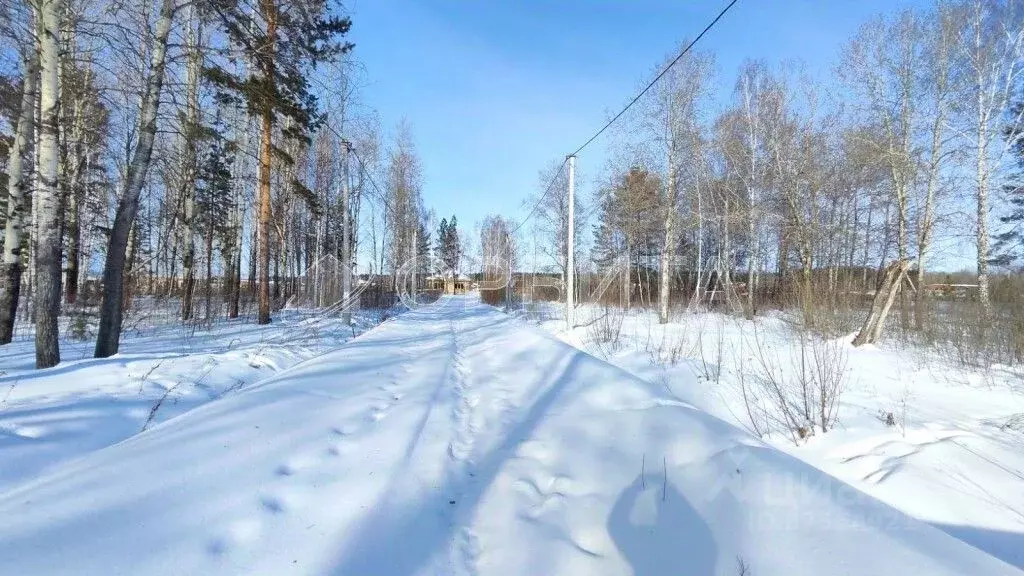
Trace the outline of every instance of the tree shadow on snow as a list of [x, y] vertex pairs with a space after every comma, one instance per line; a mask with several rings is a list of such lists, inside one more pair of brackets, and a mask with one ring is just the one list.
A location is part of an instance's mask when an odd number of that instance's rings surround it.
[[415, 574], [438, 555], [446, 551], [458, 530], [471, 521], [476, 507], [509, 458], [513, 457], [520, 444], [527, 440], [569, 384], [574, 383], [580, 362], [587, 357], [581, 352], [574, 351], [562, 357], [551, 367], [552, 383], [506, 430], [504, 441], [474, 463], [465, 473], [455, 477], [411, 502], [396, 494], [394, 485], [373, 505], [372, 510], [357, 526], [339, 554], [329, 573], [338, 576], [368, 576], [377, 575], [400, 576]]
[[717, 557], [717, 546], [709, 527], [700, 515], [671, 483], [665, 484], [652, 477], [646, 484], [639, 475], [620, 495], [610, 513], [607, 527], [608, 533], [637, 576], [663, 576], [683, 574], [690, 576], [714, 576]]
[[952, 536], [984, 552], [1018, 568], [1024, 570], [1024, 533], [1003, 531], [973, 526], [951, 525], [933, 522], [931, 524]]

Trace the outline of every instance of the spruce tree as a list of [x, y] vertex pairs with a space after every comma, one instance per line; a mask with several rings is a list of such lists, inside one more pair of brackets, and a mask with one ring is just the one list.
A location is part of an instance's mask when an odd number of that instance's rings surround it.
[[[994, 256], [991, 261], [995, 265], [1010, 266], [1019, 262], [1024, 255], [1024, 130], [1019, 125], [1006, 128], [1005, 136], [1010, 142], [1017, 168], [1004, 188], [1009, 209], [1008, 213], [1000, 217], [1000, 221], [1005, 227], [1000, 233], [995, 235]], [[1014, 105], [1010, 112], [1013, 117], [1019, 116], [1024, 108], [1024, 100]]]
[[441, 256], [445, 271], [450, 272], [453, 278], [457, 277], [460, 255], [460, 246], [459, 235], [457, 225], [457, 218], [453, 215], [445, 229], [442, 241], [442, 252]]
[[442, 218], [438, 229], [437, 238], [437, 243], [435, 253], [437, 272], [439, 275], [444, 276], [447, 272], [444, 263], [444, 259], [445, 247], [448, 235], [448, 226], [447, 219]]

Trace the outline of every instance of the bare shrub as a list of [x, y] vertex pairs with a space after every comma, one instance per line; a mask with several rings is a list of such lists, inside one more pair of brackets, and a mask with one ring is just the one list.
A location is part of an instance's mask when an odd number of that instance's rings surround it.
[[986, 315], [978, 302], [959, 300], [946, 300], [934, 302], [931, 313], [933, 321], [928, 324], [919, 336], [918, 344], [935, 349], [944, 357], [952, 359], [959, 365], [973, 369], [989, 367], [994, 364], [1017, 365], [1024, 361], [1024, 299], [1021, 303], [1007, 302], [995, 302], [990, 315]]
[[747, 419], [750, 425], [749, 431], [761, 439], [770, 433], [771, 429], [768, 412], [762, 398], [758, 395], [759, 391], [751, 387], [750, 374], [747, 369], [747, 358], [745, 346], [741, 344], [741, 348], [735, 352], [734, 365], [739, 386], [741, 392]]
[[1024, 276], [1017, 274], [1005, 274], [993, 276], [990, 290], [991, 310], [987, 313], [978, 300], [978, 295], [972, 285], [962, 286], [951, 283], [957, 279], [946, 274], [946, 285], [941, 284], [925, 300], [927, 321], [915, 336], [915, 343], [970, 369], [986, 369], [995, 364], [1018, 365], [1024, 362]]
[[907, 424], [909, 419], [910, 405], [913, 395], [909, 385], [905, 385], [902, 390], [899, 397], [895, 401], [895, 406], [893, 410], [889, 412], [889, 416], [893, 419], [892, 423], [886, 422], [890, 427], [895, 426], [899, 427], [902, 436], [906, 437]]
[[888, 427], [896, 427], [896, 421], [893, 412], [880, 409], [877, 415], [877, 419], [881, 422]]
[[[4, 411], [7, 407], [10, 396], [17, 387], [20, 381], [21, 380], [17, 379], [8, 386], [6, 391], [2, 399], [0, 399], [0, 412]], [[6, 375], [6, 372], [0, 371], [0, 377]]]
[[527, 316], [537, 322], [540, 323], [552, 320], [555, 318], [550, 301], [531, 299], [524, 301], [523, 308]]
[[[721, 366], [724, 350], [724, 325], [726, 317], [719, 314], [719, 325], [710, 341], [706, 340], [707, 332], [707, 315], [701, 315], [696, 333], [696, 341], [695, 346], [700, 362], [700, 376], [709, 381], [719, 383], [721, 375]], [[707, 350], [706, 342], [711, 346], [711, 352]]]
[[836, 338], [849, 334], [858, 328], [860, 319], [870, 303], [860, 294], [846, 290], [839, 290], [825, 281], [815, 280], [808, 286], [794, 285], [791, 296], [794, 308], [799, 311], [799, 323], [805, 329], [826, 338]]
[[1019, 413], [1008, 418], [1006, 422], [1000, 426], [1000, 429], [1004, 431], [1010, 430], [1008, 431], [1024, 432], [1024, 413]]
[[690, 333], [685, 330], [671, 330], [662, 328], [660, 338], [654, 341], [649, 337], [645, 348], [653, 363], [675, 366], [682, 359], [695, 354], [695, 344], [690, 337]]
[[625, 312], [620, 307], [606, 305], [602, 313], [597, 315], [587, 327], [588, 338], [599, 347], [605, 356], [618, 351], [621, 346], [620, 338]]
[[762, 335], [754, 330], [754, 367], [749, 379], [745, 374], [740, 381], [749, 421], [755, 430], [774, 429], [785, 430], [795, 444], [819, 431], [825, 433], [836, 424], [839, 401], [845, 387], [847, 367], [847, 352], [841, 341], [823, 339], [804, 329], [799, 329], [795, 333], [796, 345], [787, 344], [788, 354], [768, 343]]
[[[801, 348], [802, 374], [809, 374], [811, 398], [816, 402], [815, 407], [818, 413], [817, 424], [823, 433], [832, 428], [837, 418], [838, 405], [845, 383], [848, 357], [843, 342], [835, 340], [826, 340], [810, 337], [801, 340]], [[808, 359], [806, 354], [808, 338], [810, 342], [810, 353], [809, 364], [805, 363]], [[804, 386], [805, 392], [808, 387]]]

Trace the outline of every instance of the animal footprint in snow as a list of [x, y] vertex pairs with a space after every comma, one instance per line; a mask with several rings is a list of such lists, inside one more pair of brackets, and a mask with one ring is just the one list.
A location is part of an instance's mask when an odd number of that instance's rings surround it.
[[222, 535], [211, 540], [207, 545], [207, 549], [210, 554], [217, 556], [228, 554], [233, 549], [255, 543], [258, 539], [262, 531], [262, 523], [253, 517], [232, 522]]
[[296, 473], [296, 469], [294, 466], [287, 464], [283, 464], [278, 466], [274, 473], [278, 476], [286, 477], [294, 475]]
[[386, 404], [379, 404], [376, 406], [374, 406], [371, 412], [370, 417], [371, 420], [376, 422], [381, 420], [385, 417], [390, 406]]
[[331, 430], [332, 434], [337, 437], [347, 437], [353, 435], [359, 431], [359, 425], [349, 425], [332, 427]]
[[261, 505], [266, 512], [277, 515], [286, 512], [286, 505], [283, 499], [279, 497], [271, 495], [265, 495], [260, 498]]

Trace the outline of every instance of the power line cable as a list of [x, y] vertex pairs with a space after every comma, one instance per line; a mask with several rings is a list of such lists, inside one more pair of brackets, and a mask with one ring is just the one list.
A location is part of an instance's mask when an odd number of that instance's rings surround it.
[[555, 183], [561, 175], [562, 171], [568, 162], [568, 157], [566, 157], [556, 171], [552, 179], [547, 186], [545, 190], [538, 199], [531, 209], [529, 214], [514, 228], [510, 231], [509, 235], [514, 235], [517, 231], [523, 227], [536, 212], [540, 206], [552, 189]]
[[720, 19], [739, 1], [737, 0], [731, 0], [718, 14], [668, 65], [650, 82], [617, 114], [583, 144], [570, 155], [574, 156], [577, 155], [596, 139], [636, 103], [642, 97], [677, 63], [681, 60], [702, 37], [715, 26]]
[[[543, 193], [534, 204], [529, 213], [512, 231], [513, 234], [524, 226], [535, 213], [551, 191], [555, 183], [558, 179], [570, 156], [576, 156], [581, 152], [602, 134], [634, 105], [677, 63], [713, 28], [739, 0], [731, 0], [703, 30], [690, 42], [682, 50], [664, 69], [641, 90], [628, 104], [571, 154], [566, 157]], [[593, 212], [593, 207], [591, 212], [587, 214], [587, 218]]]

